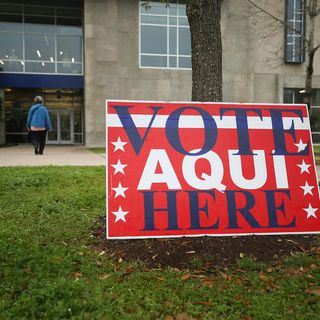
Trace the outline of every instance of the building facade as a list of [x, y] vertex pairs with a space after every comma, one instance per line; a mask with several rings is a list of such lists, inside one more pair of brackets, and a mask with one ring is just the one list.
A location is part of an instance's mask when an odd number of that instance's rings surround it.
[[[160, 2], [152, 1], [150, 7], [145, 7], [145, 1], [133, 0], [86, 0], [44, 1], [0, 0], [0, 104], [3, 110], [2, 128], [0, 123], [0, 136], [8, 142], [23, 142], [27, 140], [24, 124], [27, 111], [35, 95], [43, 95], [55, 129], [48, 135], [48, 144], [84, 144], [91, 147], [105, 145], [105, 99], [136, 100], [185, 101], [191, 99], [191, 61], [190, 34], [185, 9], [186, 1], [173, 0], [168, 7]], [[301, 34], [308, 34], [308, 23], [303, 0], [292, 0], [278, 1], [274, 0], [256, 1], [271, 14], [289, 23], [293, 28], [286, 28], [265, 13], [258, 10], [246, 0], [224, 0], [222, 4], [223, 72], [223, 97], [225, 102], [290, 103], [303, 102], [303, 91], [305, 80], [306, 55]], [[315, 55], [311, 114], [314, 142], [320, 142], [320, 49]], [[316, 42], [320, 36], [320, 26], [317, 20], [316, 31]]]

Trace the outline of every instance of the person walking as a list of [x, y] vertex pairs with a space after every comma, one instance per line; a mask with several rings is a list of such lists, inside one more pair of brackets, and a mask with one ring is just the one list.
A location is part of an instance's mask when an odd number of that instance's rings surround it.
[[31, 106], [28, 115], [27, 122], [26, 126], [32, 143], [34, 147], [34, 151], [36, 155], [41, 154], [42, 156], [45, 146], [47, 130], [51, 131], [52, 127], [49, 115], [47, 108], [43, 104], [43, 98], [40, 96], [36, 96], [34, 100], [35, 104]]

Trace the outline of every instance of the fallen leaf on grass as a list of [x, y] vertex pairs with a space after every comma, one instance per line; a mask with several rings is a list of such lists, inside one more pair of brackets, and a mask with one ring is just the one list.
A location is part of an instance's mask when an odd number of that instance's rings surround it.
[[82, 273], [78, 272], [74, 272], [73, 274], [73, 278], [74, 277], [76, 281], [80, 279], [78, 278], [80, 278], [82, 277]]
[[246, 271], [238, 268], [237, 270], [236, 268], [236, 271], [242, 273], [246, 273]]
[[127, 275], [131, 274], [134, 270], [131, 266], [127, 268], [126, 269], [125, 274]]
[[191, 275], [192, 278], [203, 279], [207, 277], [203, 275]]
[[83, 256], [85, 254], [82, 252], [78, 252], [79, 257], [80, 256]]
[[181, 276], [182, 281], [183, 280], [187, 280], [191, 278], [202, 279], [206, 278], [206, 276], [202, 275], [200, 275], [187, 273]]
[[193, 251], [189, 251], [185, 253], [187, 254], [195, 254], [195, 251], [191, 250]]
[[21, 270], [23, 271], [23, 272], [27, 274], [32, 274], [32, 270], [29, 268], [25, 268]]
[[99, 256], [101, 256], [105, 254], [105, 251], [101, 251], [99, 254]]
[[210, 307], [212, 306], [212, 303], [209, 301], [199, 301], [195, 303], [197, 304]]
[[317, 304], [319, 302], [319, 298], [315, 297], [313, 297], [313, 298], [305, 300], [304, 299], [304, 304], [313, 305], [313, 304]]
[[252, 304], [253, 303], [249, 300], [244, 298], [245, 299], [241, 299], [243, 300], [241, 301], [243, 305], [244, 305], [248, 306]]
[[157, 255], [152, 256], [152, 258], [155, 262], [156, 257], [160, 256], [158, 255], [160, 254], [155, 254]]
[[220, 272], [221, 276], [227, 281], [229, 282], [233, 279], [232, 278], [231, 276], [226, 274], [222, 272]]
[[265, 275], [261, 273], [260, 272], [259, 277], [263, 282], [268, 283], [270, 282], [270, 279]]
[[175, 320], [194, 320], [196, 319], [192, 317], [187, 314], [178, 314], [177, 316], [176, 314]]
[[207, 278], [202, 280], [202, 284], [210, 288], [214, 287], [213, 286], [214, 280], [211, 278]]
[[101, 280], [105, 280], [109, 278], [111, 276], [108, 274], [104, 274], [100, 276], [99, 279]]
[[301, 244], [297, 242], [290, 239], [285, 239], [285, 241], [290, 242], [297, 245], [299, 245]]
[[320, 296], [320, 289], [306, 289], [305, 292], [306, 293], [315, 295]]
[[242, 298], [240, 295], [236, 295], [234, 298], [236, 301], [240, 301]]
[[96, 265], [99, 267], [103, 266], [102, 265], [102, 262], [100, 261], [96, 261]]
[[186, 274], [182, 275], [181, 279], [184, 280], [189, 280], [187, 279], [191, 278], [191, 274], [187, 273], [189, 274]]
[[165, 281], [165, 279], [166, 278], [162, 277], [155, 276], [156, 279], [160, 281]]
[[274, 283], [272, 278], [271, 278], [267, 276], [262, 272], [259, 273], [259, 277], [266, 285], [266, 289], [269, 290], [277, 289], [280, 287]]

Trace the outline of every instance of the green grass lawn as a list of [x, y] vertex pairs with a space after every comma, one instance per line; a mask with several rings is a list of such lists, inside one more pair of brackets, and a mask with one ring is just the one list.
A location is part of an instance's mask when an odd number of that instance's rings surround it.
[[195, 270], [152, 270], [145, 268], [141, 262], [112, 261], [110, 257], [92, 248], [97, 240], [91, 234], [96, 219], [105, 213], [105, 167], [84, 168], [72, 167], [42, 167], [40, 168], [0, 168], [0, 319], [164, 319], [169, 320], [180, 319], [262, 319], [298, 319], [319, 319], [320, 311], [320, 281], [319, 250], [291, 256], [272, 266], [254, 262], [251, 258], [240, 259], [237, 265], [229, 270], [216, 270], [212, 273], [199, 275]]

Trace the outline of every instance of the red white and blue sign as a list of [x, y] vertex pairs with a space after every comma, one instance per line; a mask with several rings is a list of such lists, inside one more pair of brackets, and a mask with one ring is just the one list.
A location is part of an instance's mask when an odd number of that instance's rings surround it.
[[259, 234], [320, 233], [320, 207], [318, 183], [313, 151], [307, 105], [287, 105], [175, 102], [107, 101], [106, 159], [107, 163], [107, 238], [114, 239], [195, 236], [210, 236]]

